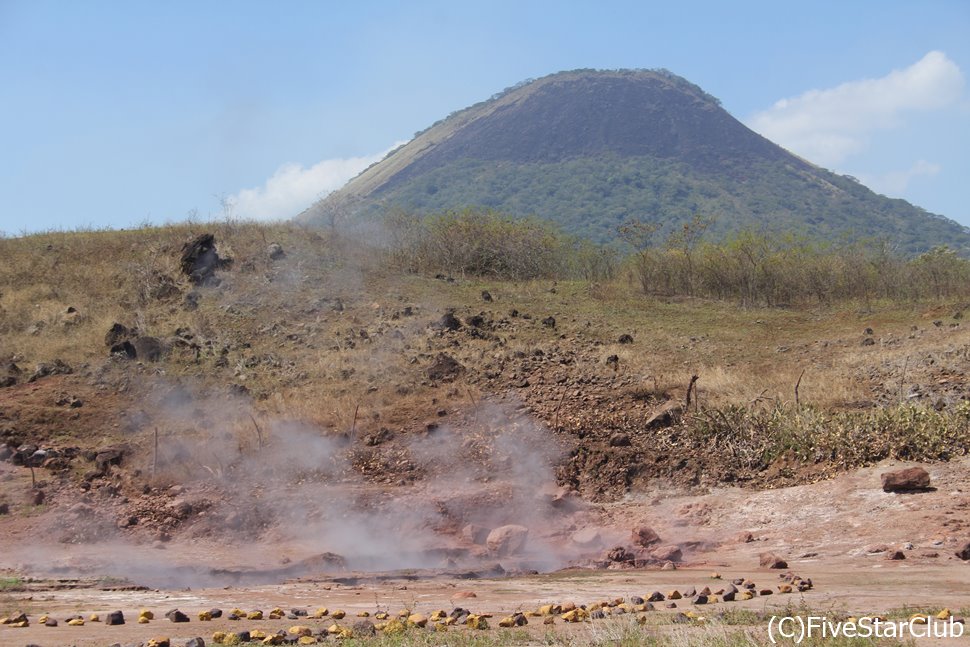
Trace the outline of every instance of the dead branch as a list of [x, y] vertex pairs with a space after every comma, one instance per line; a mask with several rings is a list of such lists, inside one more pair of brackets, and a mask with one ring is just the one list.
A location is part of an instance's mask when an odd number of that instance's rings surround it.
[[263, 440], [261, 430], [255, 419], [252, 414], [248, 414], [254, 426], [257, 437], [257, 441], [258, 449], [262, 449], [263, 445]]
[[800, 384], [805, 373], [805, 369], [803, 369], [800, 374], [798, 378], [794, 387], [794, 393], [796, 409], [800, 407], [799, 394], [799, 390]]
[[692, 395], [695, 385], [699, 378], [697, 374], [691, 376], [689, 384], [687, 390], [684, 409], [685, 412], [688, 411], [692, 400]]

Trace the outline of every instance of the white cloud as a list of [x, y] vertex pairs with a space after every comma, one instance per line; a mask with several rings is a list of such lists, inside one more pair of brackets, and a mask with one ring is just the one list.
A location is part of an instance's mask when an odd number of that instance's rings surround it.
[[307, 208], [314, 202], [342, 186], [370, 165], [381, 160], [387, 153], [405, 142], [398, 142], [393, 146], [375, 155], [324, 160], [308, 168], [290, 162], [278, 168], [262, 187], [244, 189], [229, 198], [232, 202], [234, 216], [245, 219], [270, 220], [291, 218]]
[[876, 192], [895, 197], [902, 197], [913, 180], [919, 177], [930, 177], [938, 174], [943, 169], [940, 165], [923, 160], [919, 160], [908, 169], [893, 171], [882, 174], [860, 174], [859, 179]]
[[900, 125], [905, 114], [918, 111], [932, 111], [959, 104], [965, 83], [960, 68], [941, 51], [932, 51], [911, 66], [891, 72], [884, 77], [846, 82], [833, 88], [808, 91], [796, 97], [779, 100], [770, 108], [754, 115], [747, 122], [751, 128], [810, 161], [826, 166], [838, 165], [847, 158], [866, 149], [869, 135], [874, 131], [891, 129]]

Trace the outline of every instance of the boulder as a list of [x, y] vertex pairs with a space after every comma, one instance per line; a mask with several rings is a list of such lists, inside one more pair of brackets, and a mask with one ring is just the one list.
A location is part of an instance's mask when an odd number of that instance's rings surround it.
[[970, 541], [968, 541], [962, 545], [962, 547], [954, 554], [960, 559], [966, 561], [970, 561]]
[[526, 527], [518, 525], [511, 524], [496, 528], [489, 533], [486, 540], [486, 546], [491, 553], [500, 556], [506, 556], [520, 553], [525, 547], [528, 539], [529, 531]]
[[136, 338], [131, 342], [135, 352], [135, 358], [142, 361], [147, 361], [154, 362], [160, 360], [164, 351], [164, 347], [159, 339], [151, 336], [141, 336]]
[[133, 333], [127, 326], [116, 322], [111, 327], [105, 335], [104, 341], [106, 346], [110, 348], [120, 343], [129, 339]]
[[466, 371], [465, 367], [452, 357], [444, 353], [439, 353], [434, 362], [426, 371], [428, 378], [434, 381], [449, 381], [453, 380]]
[[661, 541], [660, 536], [651, 528], [644, 525], [633, 527], [632, 534], [632, 542], [636, 545], [643, 547], [648, 547]]
[[125, 625], [125, 620], [122, 611], [119, 610], [106, 614], [105, 621], [105, 625]]
[[779, 556], [773, 553], [766, 552], [761, 554], [759, 557], [760, 566], [765, 568], [776, 569], [784, 569], [788, 567], [787, 562]]
[[930, 478], [929, 474], [925, 469], [918, 467], [913, 467], [881, 474], [882, 488], [885, 492], [902, 492], [900, 493], [927, 491], [930, 486]]
[[202, 234], [183, 245], [180, 261], [180, 268], [183, 274], [187, 275], [192, 283], [199, 285], [217, 285], [219, 281], [215, 276], [216, 270], [228, 267], [231, 263], [231, 259], [220, 258], [217, 253], [213, 234]]

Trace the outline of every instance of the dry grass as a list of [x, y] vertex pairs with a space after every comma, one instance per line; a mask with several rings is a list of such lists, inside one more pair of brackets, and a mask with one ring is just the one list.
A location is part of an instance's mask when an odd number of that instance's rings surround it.
[[[495, 357], [560, 345], [575, 345], [619, 357], [621, 374], [635, 377], [641, 397], [681, 396], [690, 374], [700, 375], [697, 394], [702, 406], [793, 404], [795, 385], [801, 375], [800, 404], [825, 409], [852, 408], [871, 399], [874, 383], [898, 392], [893, 383], [928, 372], [927, 356], [941, 357], [970, 343], [970, 331], [948, 327], [961, 304], [925, 306], [885, 303], [863, 313], [851, 304], [827, 310], [746, 308], [710, 300], [646, 298], [627, 277], [605, 282], [462, 280], [454, 283], [390, 271], [375, 250], [295, 226], [222, 223], [119, 231], [52, 233], [0, 241], [0, 358], [13, 356], [24, 368], [56, 358], [94, 370], [108, 363], [103, 334], [117, 321], [164, 339], [180, 328], [190, 330], [203, 345], [195, 355], [180, 351], [147, 371], [218, 390], [233, 382], [248, 389], [264, 413], [303, 419], [342, 432], [354, 425], [354, 411], [362, 431], [385, 424], [416, 425], [438, 407], [466, 405], [481, 395], [464, 383], [444, 390], [429, 388], [422, 370], [439, 349], [430, 347], [425, 328], [447, 308], [458, 308], [463, 317], [485, 309], [500, 318], [514, 308], [538, 318], [555, 315], [559, 340], [537, 325], [519, 327], [512, 333], [499, 333], [500, 342], [467, 342], [453, 351], [472, 368]], [[193, 288], [177, 269], [182, 244], [203, 231], [215, 232], [219, 253], [236, 259], [219, 288], [203, 288], [198, 310], [184, 310], [181, 296]], [[288, 257], [274, 264], [265, 253], [267, 244], [282, 243]], [[865, 327], [875, 328], [875, 346], [861, 346]], [[483, 304], [480, 291], [488, 289], [496, 302]], [[622, 333], [634, 336], [633, 345], [616, 343]], [[413, 316], [394, 316], [410, 305]], [[178, 290], [166, 296], [165, 286]]]

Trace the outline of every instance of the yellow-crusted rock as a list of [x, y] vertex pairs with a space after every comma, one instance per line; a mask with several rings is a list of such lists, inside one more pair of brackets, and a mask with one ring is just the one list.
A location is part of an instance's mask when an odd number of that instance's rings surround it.
[[312, 636], [302, 636], [298, 639], [297, 644], [304, 645], [308, 645], [317, 644], [318, 640]]
[[139, 613], [139, 617], [144, 617], [149, 620], [154, 620], [154, 614], [151, 610], [147, 609], [142, 609]]
[[[11, 623], [9, 626], [16, 628], [24, 628], [29, 627], [29, 620], [20, 620], [22, 621]], [[83, 620], [82, 623], [83, 625]]]
[[430, 621], [439, 621], [447, 617], [447, 613], [443, 610], [435, 610], [430, 616]]
[[384, 624], [381, 630], [384, 634], [391, 635], [396, 635], [404, 633], [407, 629], [405, 624], [398, 619], [393, 619]]
[[585, 610], [579, 608], [575, 608], [562, 614], [560, 617], [567, 622], [576, 623], [588, 619], [589, 615]]
[[250, 631], [250, 636], [252, 640], [261, 640], [265, 639], [268, 635], [266, 632], [260, 629], [255, 629]]
[[210, 611], [202, 611], [198, 613], [198, 617], [199, 621], [212, 621], [212, 615]]
[[70, 620], [66, 623], [66, 624], [70, 626], [82, 626], [86, 623], [85, 622], [82, 618], [74, 618]]
[[271, 620], [278, 620], [283, 618], [285, 614], [274, 613], [276, 612], [270, 612], [268, 615], [268, 619]]
[[918, 613], [911, 615], [910, 620], [913, 624], [928, 624], [929, 617], [927, 614]]
[[946, 607], [936, 614], [936, 618], [940, 620], [945, 620], [949, 619], [952, 615], [951, 611]]
[[323, 618], [329, 615], [329, 609], [325, 607], [321, 607], [314, 612], [311, 617], [317, 619]]
[[472, 614], [466, 618], [466, 624], [470, 629], [483, 630], [487, 630], [489, 626], [485, 616]]
[[270, 614], [285, 616], [287, 612], [283, 609], [279, 607], [274, 607], [270, 612]]
[[222, 644], [224, 645], [230, 646], [242, 645], [242, 639], [240, 635], [236, 633], [232, 632], [225, 635]]
[[146, 643], [146, 647], [170, 647], [171, 643], [170, 639], [167, 637], [157, 637], [151, 639]]
[[311, 628], [307, 626], [295, 625], [297, 626], [291, 626], [288, 630], [289, 634], [294, 634], [300, 636], [310, 636], [314, 633]]
[[753, 592], [749, 590], [744, 590], [739, 593], [736, 597], [736, 599], [743, 600], [751, 600], [754, 596]]
[[49, 616], [47, 615], [43, 615], [38, 618], [38, 622], [39, 624], [43, 624], [47, 622], [49, 620]]
[[346, 612], [342, 610], [334, 610], [331, 615], [332, 618], [337, 619], [337, 620], [342, 619], [346, 616]]
[[782, 584], [778, 585], [778, 589], [779, 593], [783, 594], [787, 594], [792, 592], [793, 588], [790, 584]]
[[554, 611], [554, 605], [551, 604], [541, 605], [538, 612], [542, 615], [545, 616], [553, 615]]
[[223, 644], [226, 636], [225, 632], [218, 631], [213, 633], [212, 638], [212, 642], [216, 644]]
[[248, 613], [245, 617], [249, 620], [263, 620], [263, 612], [260, 610], [255, 610]]
[[229, 613], [229, 615], [235, 615], [239, 617], [246, 617], [247, 613], [243, 610], [238, 608], [233, 608]]
[[668, 592], [666, 598], [669, 600], [674, 600], [683, 599], [681, 594], [677, 589], [672, 591]]
[[427, 625], [428, 621], [428, 617], [424, 615], [419, 613], [415, 613], [408, 616], [407, 620], [409, 625], [413, 625], [418, 627], [423, 628]]
[[281, 645], [284, 641], [284, 637], [278, 634], [269, 635], [262, 639], [261, 644], [266, 645]]
[[529, 610], [524, 612], [525, 617], [541, 617], [541, 612], [534, 610]]
[[98, 614], [90, 614], [89, 618], [88, 619], [89, 622], [100, 622], [100, 618]]
[[361, 611], [356, 614], [356, 617], [364, 618], [368, 618], [371, 614], [367, 611]]
[[147, 617], [143, 616], [139, 616], [137, 620], [138, 625], [139, 624], [149, 624], [151, 620]]
[[516, 626], [515, 619], [513, 616], [506, 616], [499, 621], [499, 626], [505, 628], [510, 628]]
[[443, 619], [443, 624], [447, 626], [452, 626], [456, 624], [457, 618], [458, 617], [452, 617], [450, 616]]
[[334, 623], [327, 628], [327, 632], [332, 635], [338, 634], [342, 631], [343, 627], [336, 623]]
[[389, 618], [389, 614], [385, 612], [378, 612], [373, 616], [378, 620], [386, 620]]

